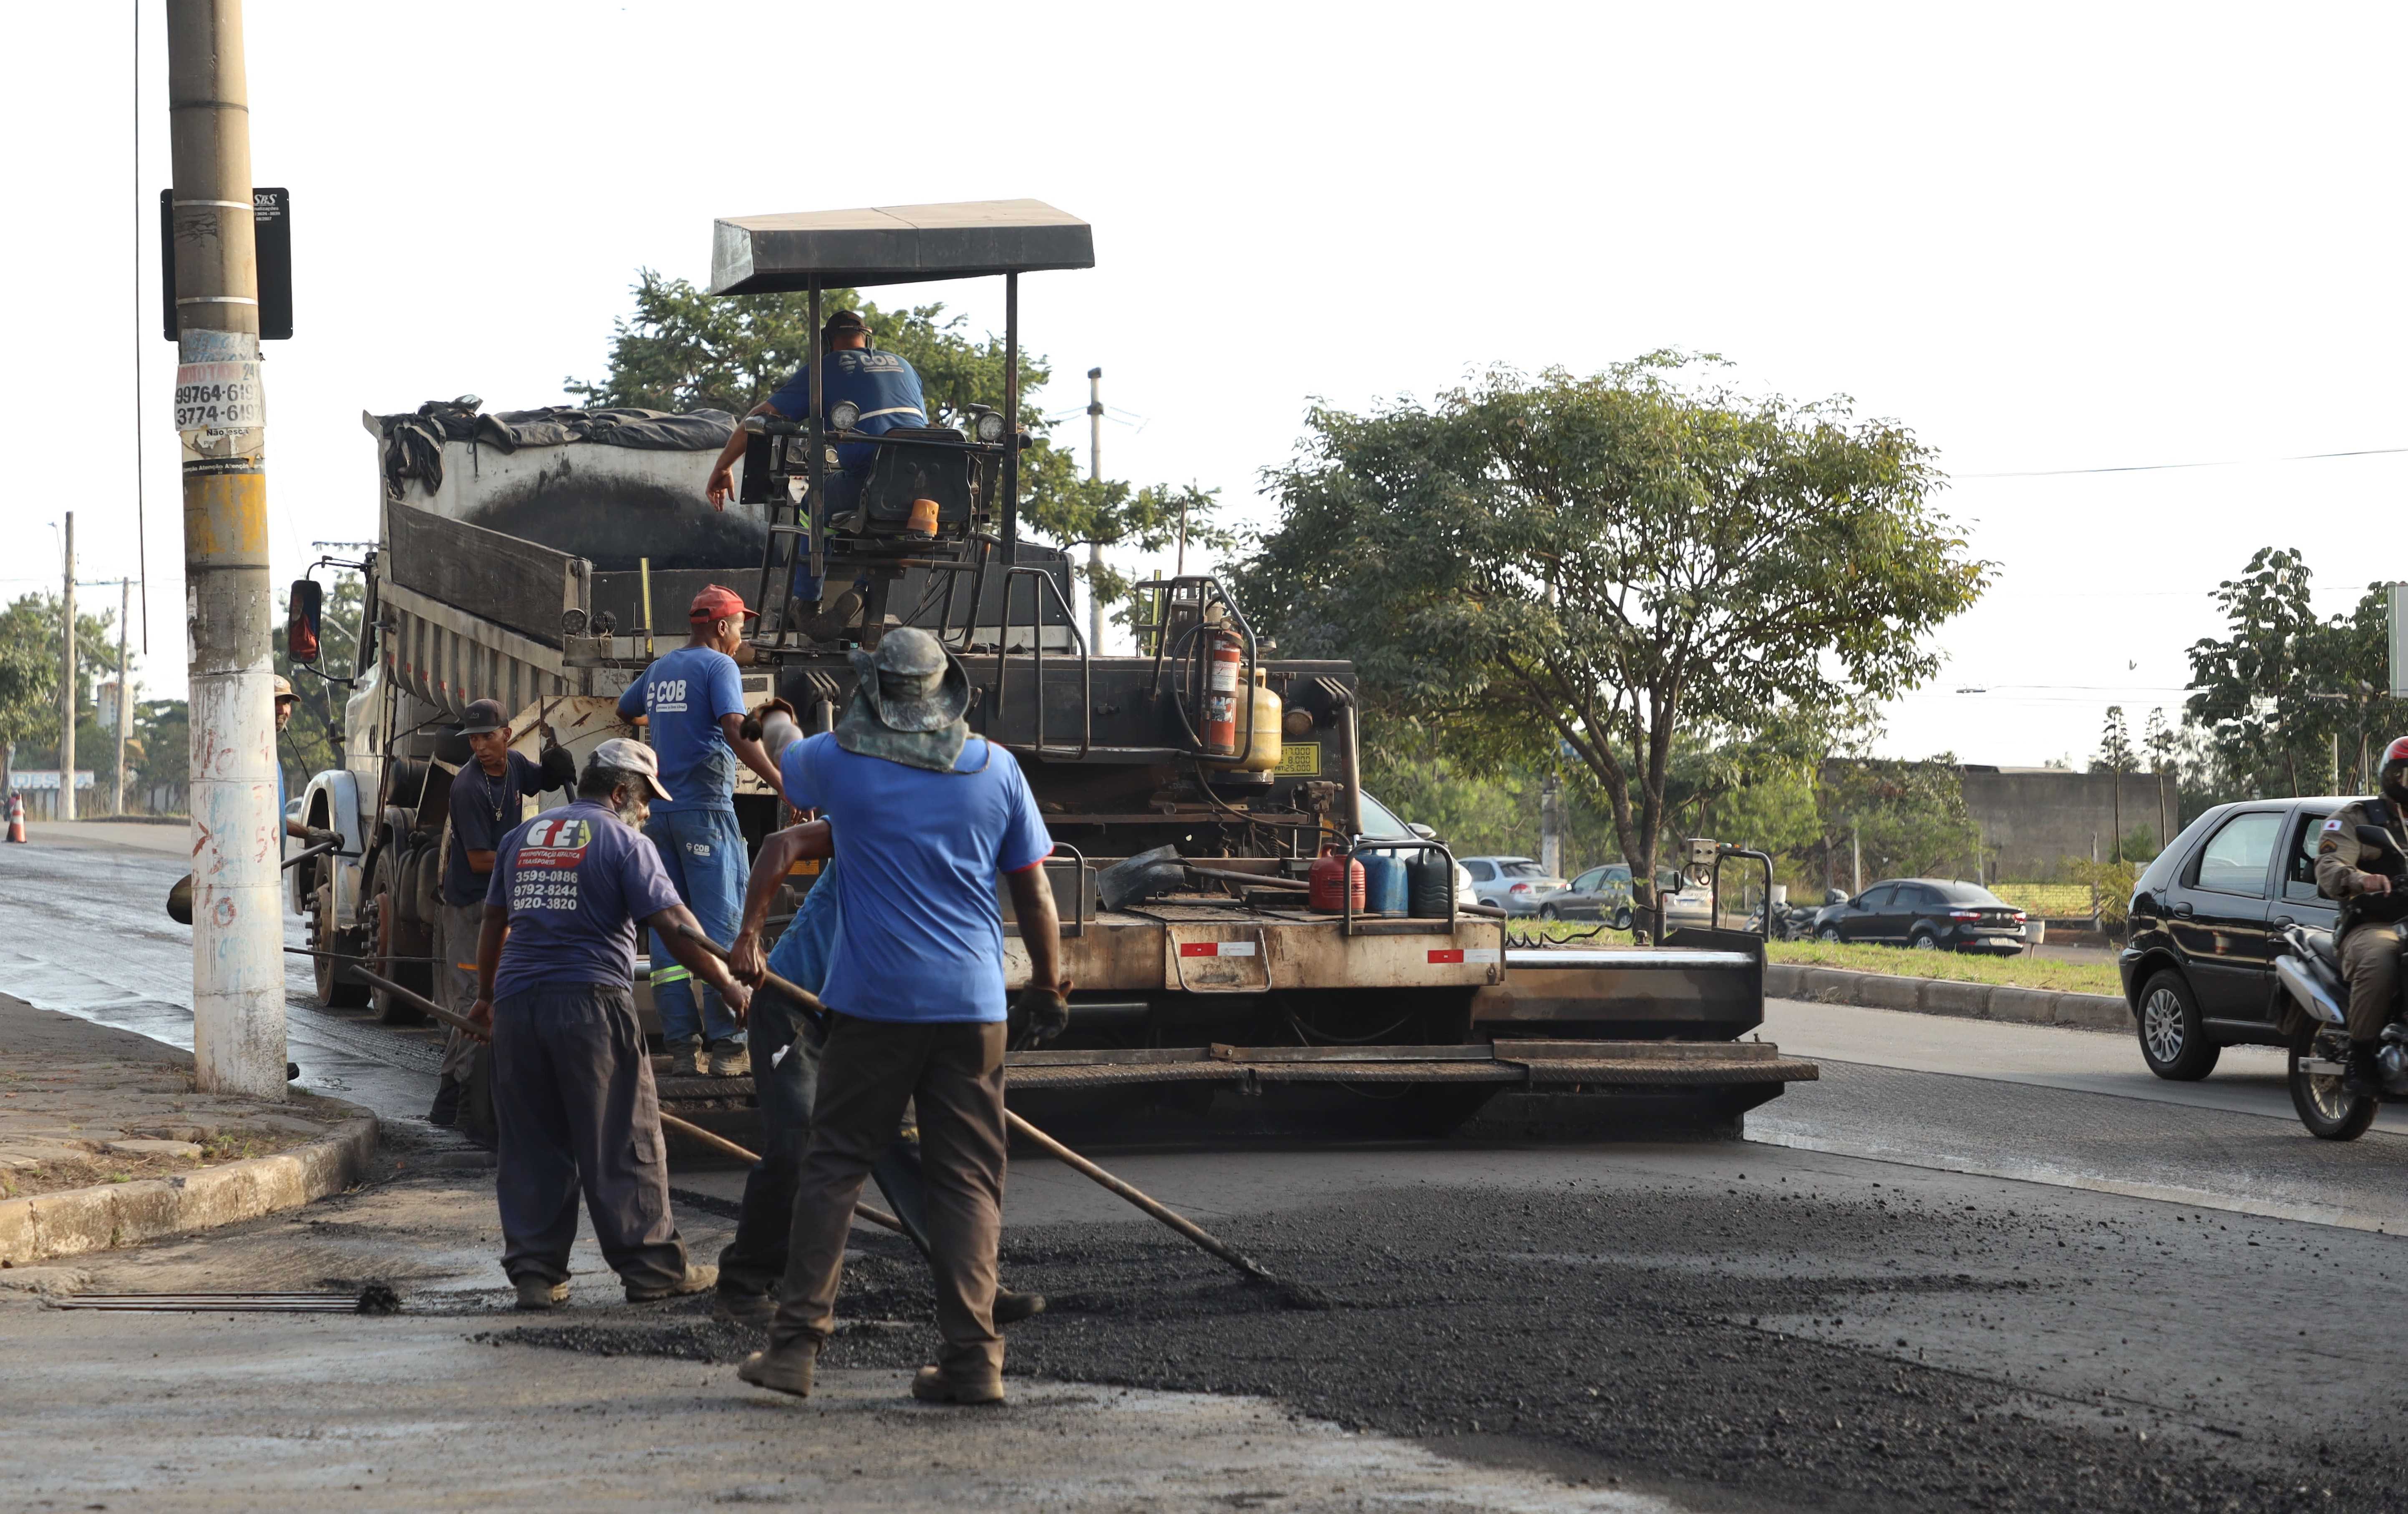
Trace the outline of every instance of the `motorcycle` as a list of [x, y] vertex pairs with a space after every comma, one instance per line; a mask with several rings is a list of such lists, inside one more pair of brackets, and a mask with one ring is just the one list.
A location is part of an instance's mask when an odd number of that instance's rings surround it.
[[[2277, 930], [2274, 969], [2277, 981], [2300, 1006], [2309, 1022], [2289, 1045], [2287, 1082], [2294, 1107], [2304, 1127], [2320, 1140], [2355, 1140], [2370, 1127], [2380, 1106], [2378, 1098], [2348, 1095], [2343, 1089], [2351, 1042], [2346, 1030], [2347, 987], [2343, 977], [2335, 932], [2291, 924]], [[2395, 1003], [2393, 1017], [2384, 1029], [2376, 1056], [2385, 1098], [2408, 1099], [2408, 1028]], [[2393, 891], [2408, 893], [2408, 859], [2382, 827], [2359, 826], [2358, 840], [2380, 853]]]

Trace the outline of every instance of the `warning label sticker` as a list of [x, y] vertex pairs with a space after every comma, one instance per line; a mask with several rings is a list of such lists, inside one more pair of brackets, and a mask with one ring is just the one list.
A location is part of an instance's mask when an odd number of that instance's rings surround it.
[[1280, 759], [1273, 771], [1278, 776], [1318, 778], [1321, 773], [1321, 743], [1314, 742], [1288, 742], [1283, 743]]
[[1250, 942], [1182, 942], [1178, 948], [1182, 958], [1229, 958], [1251, 957], [1256, 955], [1256, 943]]

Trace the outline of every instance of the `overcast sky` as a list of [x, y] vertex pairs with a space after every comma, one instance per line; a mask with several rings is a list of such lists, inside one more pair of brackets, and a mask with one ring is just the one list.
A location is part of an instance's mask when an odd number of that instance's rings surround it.
[[[597, 376], [638, 266], [704, 281], [714, 216], [1030, 195], [1093, 222], [1098, 267], [1024, 281], [1025, 331], [1065, 377], [1038, 407], [1078, 410], [1091, 365], [1127, 422], [1106, 429], [1106, 470], [1140, 483], [1199, 481], [1259, 521], [1258, 470], [1288, 456], [1315, 399], [1348, 408], [1437, 393], [1489, 363], [1588, 371], [1662, 345], [1725, 353], [1743, 382], [1804, 397], [1843, 393], [1936, 446], [1954, 482], [1941, 502], [1999, 574], [1985, 603], [1941, 633], [1942, 676], [1888, 711], [1885, 751], [2020, 765], [2093, 750], [2104, 705], [2177, 707], [2187, 643], [2217, 626], [2207, 594], [2263, 543], [2303, 549], [2336, 610], [2371, 579], [2408, 576], [2393, 526], [2408, 455], [2283, 462], [2299, 454], [2402, 446], [2398, 7], [1363, 5], [819, 7], [422, 0], [405, 9], [254, 0], [246, 7], [256, 180], [293, 191], [298, 336], [269, 346], [270, 497], [280, 579], [330, 541], [373, 530], [373, 448], [357, 417], [473, 391], [497, 410], [559, 402], [564, 375]], [[136, 572], [134, 350], [141, 353], [153, 692], [181, 692], [182, 627], [171, 346], [158, 337], [155, 199], [168, 179], [163, 18], [158, 0], [17, 7], [0, 125], [20, 149], [7, 266], [17, 316], [0, 382], [12, 485], [0, 495], [0, 594], [56, 582], [55, 520], [76, 510], [85, 579]], [[983, 324], [999, 323], [999, 292], [977, 285], [923, 285]], [[2154, 471], [1998, 476], [2178, 462], [2233, 465]]]

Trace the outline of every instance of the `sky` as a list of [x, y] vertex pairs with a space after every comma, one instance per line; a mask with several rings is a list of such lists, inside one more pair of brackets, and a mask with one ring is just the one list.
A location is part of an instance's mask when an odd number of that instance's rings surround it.
[[[1493, 364], [1587, 372], [1663, 346], [1722, 354], [1739, 382], [1803, 398], [1842, 394], [1933, 446], [1951, 483], [1937, 500], [1996, 577], [1981, 605], [1938, 632], [1939, 677], [1884, 711], [1883, 752], [2015, 765], [2090, 755], [2107, 705], [2178, 713], [2188, 643], [2219, 628], [2209, 593], [2263, 544], [2303, 551], [2329, 612], [2408, 568], [2383, 522], [2408, 486], [2408, 454], [2291, 462], [2309, 454], [2405, 447], [2397, 69], [2408, 12], [2379, 7], [1784, 5], [912, 6], [907, 11], [422, 0], [408, 10], [253, 0], [246, 7], [255, 182], [293, 192], [297, 336], [268, 346], [269, 491], [278, 578], [374, 527], [373, 445], [358, 417], [473, 391], [495, 410], [561, 402], [564, 377], [597, 377], [638, 267], [705, 281], [714, 216], [1030, 195], [1092, 222], [1098, 266], [1023, 280], [1026, 340], [1064, 376], [1033, 401], [1046, 414], [1082, 410], [1087, 368], [1104, 368], [1108, 474], [1215, 488], [1240, 524], [1268, 523], [1259, 473], [1290, 458], [1313, 404], [1356, 409], [1439, 394]], [[77, 512], [80, 579], [150, 575], [146, 692], [180, 694], [183, 659], [172, 346], [159, 338], [156, 195], [168, 180], [163, 9], [156, 0], [19, 7], [0, 124], [21, 146], [13, 233], [0, 248], [17, 300], [0, 392], [14, 486], [0, 492], [0, 595], [56, 583], [61, 512]], [[987, 327], [1000, 326], [1000, 284], [917, 285]]]

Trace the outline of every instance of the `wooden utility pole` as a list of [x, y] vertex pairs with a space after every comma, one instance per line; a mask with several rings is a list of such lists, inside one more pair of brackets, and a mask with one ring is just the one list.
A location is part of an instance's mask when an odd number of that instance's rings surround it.
[[58, 747], [60, 791], [54, 816], [61, 821], [77, 819], [74, 779], [76, 765], [77, 670], [74, 512], [66, 512], [64, 516], [62, 614], [62, 667], [60, 699], [61, 733]]
[[[1091, 540], [1089, 545], [1090, 656], [1100, 655], [1104, 623], [1103, 609], [1098, 591], [1102, 572], [1103, 559], [1100, 540]], [[1100, 384], [1101, 368], [1088, 369], [1091, 387], [1091, 398], [1087, 412], [1090, 419], [1090, 483], [1100, 483], [1100, 430], [1104, 411], [1100, 401]]]
[[131, 705], [128, 674], [128, 648], [127, 636], [131, 579], [122, 579], [117, 665], [116, 741], [111, 793], [113, 814], [122, 817], [125, 813], [124, 791], [127, 742]]
[[281, 1100], [287, 1087], [280, 861], [283, 816], [279, 813], [270, 641], [273, 619], [264, 463], [265, 434], [241, 0], [166, 0], [173, 179], [171, 221], [179, 350], [175, 411], [181, 447], [185, 578], [188, 595], [195, 1079], [198, 1089]]

